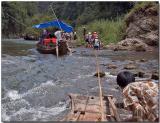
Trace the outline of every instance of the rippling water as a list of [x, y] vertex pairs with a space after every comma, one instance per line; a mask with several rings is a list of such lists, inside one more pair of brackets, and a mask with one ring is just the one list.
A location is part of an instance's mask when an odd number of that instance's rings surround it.
[[[76, 52], [71, 55], [67, 55], [63, 57], [57, 59], [56, 56], [49, 54], [41, 54], [36, 51], [35, 46], [35, 42], [26, 42], [22, 40], [2, 40], [2, 120], [5, 121], [36, 121], [34, 120], [47, 121], [60, 120], [67, 113], [69, 105], [68, 98], [68, 93], [77, 93], [93, 95], [98, 95], [98, 87], [97, 78], [93, 76], [96, 70], [96, 60], [93, 53], [93, 49], [77, 48], [74, 49]], [[138, 63], [139, 67], [143, 68], [144, 70], [153, 69], [158, 69], [158, 56], [156, 52], [151, 54], [143, 53], [138, 55], [134, 52], [118, 52], [108, 51], [104, 50], [99, 52], [100, 67], [101, 71], [106, 72], [106, 77], [102, 79], [103, 83], [103, 90], [105, 94], [112, 94], [116, 97], [120, 97], [120, 93], [116, 88], [117, 86], [115, 81], [116, 77], [115, 75], [111, 75], [111, 71], [104, 67], [103, 64], [112, 63], [116, 64], [118, 67], [118, 71], [121, 71], [123, 65], [132, 61], [129, 60], [138, 60], [143, 58], [148, 59], [148, 62], [143, 63]]]

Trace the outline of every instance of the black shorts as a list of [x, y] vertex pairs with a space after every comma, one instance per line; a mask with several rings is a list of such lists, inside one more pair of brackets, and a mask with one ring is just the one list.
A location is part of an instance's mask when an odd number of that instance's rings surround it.
[[99, 46], [94, 46], [94, 49], [98, 50], [99, 48]]
[[88, 43], [89, 43], [89, 40], [87, 39], [84, 40]]

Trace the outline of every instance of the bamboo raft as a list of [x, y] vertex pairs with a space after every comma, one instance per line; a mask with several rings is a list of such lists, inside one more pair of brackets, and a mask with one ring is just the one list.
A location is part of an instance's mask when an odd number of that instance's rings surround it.
[[[62, 120], [65, 121], [101, 121], [101, 111], [100, 102], [100, 98], [96, 96], [85, 96], [77, 94], [69, 94], [69, 95], [71, 102], [71, 110], [67, 116]], [[119, 115], [118, 115], [116, 106], [115, 105], [115, 97], [114, 99], [112, 95], [108, 95], [103, 97], [104, 113], [105, 114], [104, 121], [120, 121]]]
[[[44, 44], [39, 44], [38, 42], [37, 47], [37, 49], [40, 53], [45, 54], [52, 54], [56, 55], [56, 47], [47, 48], [42, 45]], [[67, 45], [65, 41], [63, 41], [59, 43], [58, 50], [59, 48], [58, 52], [61, 57], [61, 55], [65, 55], [69, 52], [68, 51]]]

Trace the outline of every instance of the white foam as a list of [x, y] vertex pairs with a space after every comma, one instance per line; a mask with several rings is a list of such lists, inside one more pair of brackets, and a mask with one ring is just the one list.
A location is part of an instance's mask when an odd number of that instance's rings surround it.
[[109, 78], [116, 78], [117, 76], [112, 75], [108, 72], [105, 72], [106, 77]]
[[[48, 121], [50, 117], [55, 116], [66, 110], [66, 104], [62, 104], [64, 105], [58, 106], [47, 108], [43, 107], [33, 108], [28, 109], [24, 108], [22, 108], [18, 111], [13, 114], [14, 115], [8, 116], [3, 113], [3, 117], [4, 115], [3, 119], [6, 121], [11, 121], [13, 117], [15, 121], [16, 120], [23, 121], [27, 119], [29, 121], [35, 121], [39, 120]], [[30, 116], [27, 116], [28, 115]]]
[[29, 96], [27, 95], [32, 95], [34, 93], [35, 94], [39, 94], [39, 93], [43, 94], [47, 93], [47, 90], [44, 88], [56, 86], [55, 82], [54, 84], [53, 81], [54, 80], [50, 80], [46, 81], [46, 82], [39, 85], [39, 86], [27, 91], [26, 93], [22, 94], [22, 97]]
[[7, 97], [8, 97], [13, 100], [20, 99], [21, 97], [19, 93], [18, 95], [18, 91], [14, 90], [11, 90], [7, 92]]
[[10, 121], [10, 118], [6, 113], [5, 109], [2, 109], [1, 118], [2, 116], [2, 121]]
[[[52, 116], [58, 115], [60, 113], [66, 110], [66, 105], [68, 105], [63, 103], [65, 102], [60, 102], [55, 106], [47, 108], [45, 107], [30, 107], [29, 101], [28, 103], [26, 107], [20, 107], [20, 109], [16, 110], [13, 109], [13, 111], [8, 111], [10, 112], [9, 115], [5, 113], [9, 112], [7, 111], [6, 111], [8, 107], [3, 104], [1, 105], [3, 106], [2, 119], [5, 121], [19, 120], [19, 121], [23, 120], [22, 121], [27, 119], [32, 121], [42, 119], [47, 121]], [[24, 100], [25, 102], [25, 97], [27, 96], [31, 96], [39, 93], [45, 95], [46, 91], [46, 88], [57, 85], [54, 82], [53, 84], [53, 80], [48, 80], [48, 81], [39, 85], [39, 86], [29, 90], [25, 93], [23, 94], [19, 94], [18, 91], [14, 90], [9, 90], [6, 95], [7, 98], [8, 96], [11, 100], [12, 101], [7, 103], [8, 105], [13, 104], [13, 106], [15, 106], [14, 104], [20, 104], [15, 102], [18, 102], [16, 101], [22, 102]]]

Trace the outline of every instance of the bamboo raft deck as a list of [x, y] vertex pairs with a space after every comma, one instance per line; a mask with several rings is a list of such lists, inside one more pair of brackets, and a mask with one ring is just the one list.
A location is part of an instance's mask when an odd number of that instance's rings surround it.
[[[71, 100], [71, 110], [67, 116], [67, 117], [62, 120], [64, 121], [101, 121], [101, 113], [100, 98], [96, 96], [87, 96], [76, 94], [69, 94], [69, 96]], [[103, 104], [104, 108], [103, 110], [105, 115], [104, 120], [105, 121], [120, 121], [119, 115], [118, 115], [116, 106], [115, 105], [115, 100], [112, 95], [108, 95], [103, 97]]]

